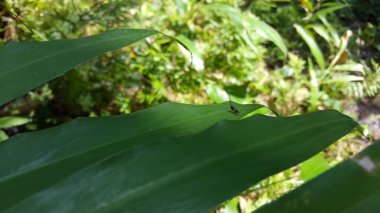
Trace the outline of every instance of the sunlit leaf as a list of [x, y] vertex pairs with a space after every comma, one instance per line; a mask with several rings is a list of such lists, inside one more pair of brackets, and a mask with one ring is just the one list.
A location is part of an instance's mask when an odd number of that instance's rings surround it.
[[15, 116], [8, 116], [4, 117], [0, 117], [0, 128], [7, 128], [17, 126], [23, 125], [28, 123], [32, 121], [30, 120], [32, 119], [23, 117]]
[[320, 17], [325, 17], [325, 16], [334, 12], [341, 9], [348, 7], [349, 5], [344, 3], [334, 2], [327, 2], [329, 3], [322, 4], [322, 9], [319, 9], [311, 18], [311, 20], [314, 20]]
[[238, 205], [239, 205], [239, 199], [237, 198], [235, 198], [226, 203], [222, 211], [224, 213], [240, 213]]
[[356, 63], [350, 63], [348, 64], [339, 64], [334, 66], [333, 69], [335, 71], [339, 71], [356, 72], [362, 72], [360, 73], [365, 74], [364, 66], [362, 64]]
[[238, 9], [228, 5], [219, 3], [212, 4], [208, 4], [206, 8], [217, 11], [225, 12], [232, 20], [239, 31], [242, 37], [252, 49], [256, 52], [256, 48], [254, 48], [250, 41], [245, 28], [244, 28], [247, 24], [254, 29], [264, 38], [272, 42], [281, 50], [284, 55], [287, 55], [287, 47], [284, 40], [278, 32], [268, 24], [264, 22], [259, 20], [255, 17], [249, 14], [242, 14]]
[[4, 141], [9, 138], [8, 137], [8, 136], [4, 131], [0, 130], [0, 142]]
[[311, 28], [319, 35], [323, 38], [330, 44], [334, 44], [334, 42], [330, 35], [329, 34], [327, 30], [323, 25], [315, 24], [316, 25], [312, 25]]
[[214, 102], [218, 103], [223, 102], [228, 100], [228, 94], [220, 87], [216, 84], [211, 83], [206, 86], [206, 91], [208, 95], [208, 97], [214, 101]]
[[[195, 69], [199, 71], [204, 69], [204, 63], [201, 57], [201, 55], [197, 48], [195, 46], [193, 42], [185, 36], [184, 35], [180, 35], [175, 38], [177, 39], [189, 49], [187, 50], [184, 48], [180, 50], [185, 51], [186, 51], [189, 59], [191, 60], [192, 59], [192, 65], [193, 65]], [[191, 58], [191, 53], [193, 57]], [[183, 45], [179, 46], [182, 47], [182, 46]], [[190, 53], [188, 52], [189, 50], [190, 52]]]
[[284, 55], [287, 55], [287, 51], [288, 51], [285, 43], [283, 39], [279, 33], [269, 25], [266, 23], [262, 21], [256, 19], [251, 16], [250, 17], [249, 22], [253, 28], [257, 30], [259, 34], [263, 36], [265, 38], [271, 41], [281, 50]]
[[340, 45], [340, 39], [336, 29], [331, 25], [325, 17], [321, 16], [318, 18], [322, 21], [324, 25], [327, 29], [329, 33], [330, 34], [334, 41], [334, 45], [337, 47], [341, 46]]
[[329, 169], [330, 167], [326, 160], [324, 158], [322, 154], [318, 154], [309, 159], [301, 164], [300, 168], [301, 170], [301, 177], [303, 181], [308, 181], [312, 179], [322, 173]]
[[238, 9], [226, 4], [218, 3], [211, 3], [213, 4], [208, 4], [205, 8], [209, 10], [212, 10], [222, 12], [229, 16], [233, 22], [236, 27], [241, 30], [242, 28], [243, 30], [243, 22], [241, 17], [240, 12]]
[[323, 81], [324, 84], [329, 84], [331, 83], [344, 82], [342, 83], [346, 82], [363, 81], [364, 79], [364, 77], [363, 76], [351, 75], [340, 75], [336, 74], [335, 76], [334, 74], [332, 79]]
[[325, 60], [323, 54], [318, 45], [312, 36], [308, 31], [308, 30], [297, 24], [294, 24], [294, 26], [297, 32], [306, 43], [308, 46], [314, 58], [322, 70], [325, 68]]

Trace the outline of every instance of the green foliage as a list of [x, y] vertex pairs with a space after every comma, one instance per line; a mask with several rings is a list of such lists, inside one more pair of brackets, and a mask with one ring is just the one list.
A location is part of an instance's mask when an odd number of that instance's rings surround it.
[[356, 82], [350, 85], [348, 92], [349, 95], [356, 97], [364, 97], [368, 96], [371, 97], [375, 96], [379, 93], [380, 89], [380, 68], [379, 64], [372, 60], [371, 61], [371, 65], [373, 66], [364, 65], [364, 67], [360, 66], [361, 75], [363, 79], [363, 81]]
[[[14, 136], [0, 145], [0, 153], [4, 160], [0, 165], [3, 169], [0, 175], [0, 194], [6, 195], [0, 202], [2, 210], [10, 212], [18, 212], [30, 209], [46, 212], [58, 209], [65, 212], [76, 210], [85, 211], [146, 211], [154, 209], [158, 211], [173, 212], [179, 209], [184, 212], [197, 211], [207, 211], [262, 179], [292, 166], [319, 152], [335, 141], [349, 132], [357, 125], [352, 119], [336, 111], [330, 110], [290, 117], [271, 117], [260, 115], [249, 116], [262, 105], [240, 105], [230, 102], [224, 104], [199, 106], [178, 104], [167, 104], [123, 116], [88, 118], [77, 119], [57, 127]], [[64, 51], [53, 52], [49, 46], [61, 42], [55, 41], [32, 44], [34, 55], [30, 54], [26, 57], [20, 57], [21, 64], [32, 65], [37, 71], [46, 67], [46, 63], [37, 63]], [[24, 54], [28, 53], [22, 47], [31, 43], [18, 43], [11, 46], [6, 46], [8, 51]], [[63, 66], [59, 62], [44, 70], [44, 74], [49, 76], [56, 72], [54, 66]], [[84, 56], [77, 54], [77, 58], [95, 56], [99, 48], [88, 50]], [[88, 39], [77, 39], [74, 47], [88, 46]], [[14, 86], [16, 91], [25, 84], [36, 83], [27, 79]], [[162, 197], [171, 197], [170, 204], [162, 205]], [[5, 67], [12, 67], [13, 61], [4, 61]], [[135, 35], [136, 29], [121, 35]], [[10, 92], [9, 99], [20, 94]], [[255, 170], [243, 170], [235, 165], [245, 168], [255, 168]], [[232, 104], [239, 109], [231, 113]], [[103, 41], [101, 36], [94, 36], [95, 40]], [[7, 119], [3, 119], [4, 127], [8, 127]], [[4, 80], [8, 75], [0, 76], [0, 81]], [[70, 43], [60, 49], [70, 48]], [[207, 181], [213, 177], [219, 177], [213, 181]], [[120, 32], [115, 29], [109, 33]], [[137, 39], [141, 38], [137, 31]], [[43, 83], [46, 79], [38, 80]], [[234, 180], [234, 184], [227, 184]], [[181, 196], [177, 195], [186, 192]]]
[[0, 130], [0, 142], [1, 142], [9, 138], [7, 134], [2, 130]]
[[309, 32], [305, 29], [299, 25], [295, 24], [294, 26], [296, 29], [298, 33], [307, 44], [315, 59], [322, 70], [325, 68], [325, 62], [324, 57], [322, 53], [314, 39], [310, 36], [310, 32]]
[[0, 142], [4, 141], [4, 140], [8, 139], [8, 135], [1, 129], [4, 129], [14, 127], [26, 124], [31, 122], [31, 119], [23, 117], [15, 116], [6, 116], [4, 117], [0, 117]]
[[1, 117], [0, 120], [0, 128], [7, 128], [16, 126], [23, 125], [27, 123], [31, 122], [31, 119], [22, 117], [10, 116], [6, 116], [8, 117]]
[[[12, 1], [7, 4], [9, 10], [21, 17], [23, 21], [17, 23], [19, 39], [45, 40], [75, 37], [92, 34], [116, 27], [139, 28], [143, 27], [156, 29], [187, 43], [194, 55], [194, 70], [189, 67], [190, 59], [186, 50], [181, 54], [170, 54], [178, 51], [178, 47], [167, 37], [150, 38], [146, 43], [141, 43], [129, 48], [102, 56], [99, 61], [91, 61], [77, 68], [75, 73], [67, 75], [49, 84], [53, 97], [43, 103], [53, 116], [53, 123], [58, 123], [80, 115], [106, 115], [132, 111], [169, 100], [174, 101], [203, 103], [216, 100], [207, 92], [209, 87], [214, 85], [230, 93], [243, 103], [262, 101], [285, 114], [291, 114], [314, 110], [320, 108], [339, 107], [341, 101], [360, 92], [346, 92], [352, 89], [371, 84], [369, 79], [357, 74], [355, 70], [336, 73], [334, 67], [349, 64], [360, 64], [368, 66], [358, 59], [358, 54], [340, 45], [340, 36], [350, 27], [353, 32], [353, 42], [361, 31], [342, 24], [335, 17], [336, 13], [348, 14], [349, 8], [347, 3], [302, 1], [298, 4], [291, 1], [280, 3], [268, 0], [253, 3], [249, 10], [242, 11], [236, 6], [240, 2], [234, 1], [205, 4], [194, 1], [183, 2], [177, 1], [156, 2], [112, 1], [77, 1], [35, 2]], [[314, 57], [320, 69], [313, 65], [315, 76], [314, 80], [303, 75], [295, 76], [288, 72], [292, 58], [287, 57], [289, 51], [305, 63], [309, 57]], [[301, 42], [293, 25], [310, 33], [310, 38], [314, 37], [315, 45], [309, 50], [307, 43]], [[293, 97], [275, 97], [289, 87], [283, 85], [295, 85], [294, 90], [302, 93], [301, 98], [297, 100]], [[342, 60], [327, 69], [322, 68], [334, 58], [340, 59], [339, 48], [344, 49], [344, 57], [349, 53], [349, 61]], [[60, 109], [56, 107], [57, 103], [65, 103], [66, 112], [59, 113]], [[315, 89], [309, 82], [316, 80], [318, 84]], [[300, 72], [309, 72], [306, 65]], [[285, 78], [287, 82], [283, 84], [277, 83]], [[25, 27], [25, 23], [32, 29], [33, 33]], [[351, 50], [357, 48], [351, 41]], [[367, 36], [373, 38], [373, 31]], [[230, 90], [231, 86], [239, 89]], [[41, 15], [44, 19], [36, 19]], [[284, 105], [284, 102], [294, 104]], [[61, 90], [66, 87], [66, 91]]]
[[[379, 75], [378, 68], [380, 41], [378, 34], [380, 28], [376, 14], [378, 3], [372, 0], [324, 1], [278, 1], [274, 0], [252, 1], [194, 1], [133, 1], [116, 0], [104, 1], [63, 0], [44, 1], [7, 0], [0, 9], [1, 18], [0, 45], [12, 41], [42, 41], [60, 39], [69, 39], [93, 35], [115, 28], [147, 28], [161, 31], [180, 40], [193, 52], [194, 60], [191, 68], [189, 52], [166, 36], [154, 36], [128, 47], [108, 53], [74, 68], [63, 76], [52, 81], [7, 104], [0, 107], [0, 116], [20, 116], [32, 118], [33, 122], [25, 126], [0, 129], [0, 139], [19, 132], [45, 128], [66, 122], [78, 116], [95, 116], [127, 113], [168, 101], [192, 103], [218, 103], [226, 101], [228, 92], [233, 101], [241, 103], [261, 103], [269, 106], [284, 115], [291, 115], [328, 108], [343, 110], [355, 100], [374, 96], [379, 93]], [[300, 165], [262, 181], [238, 199], [240, 211], [249, 211], [282, 195], [303, 182]], [[341, 143], [331, 146], [323, 157], [330, 163], [339, 161], [355, 153], [366, 144], [362, 142], [357, 145], [351, 141], [356, 136], [350, 136]], [[297, 33], [296, 25], [300, 27], [315, 41], [313, 48]], [[242, 203], [245, 200], [250, 203], [245, 210]], [[316, 58], [317, 48], [322, 53]], [[320, 67], [321, 61], [325, 62], [324, 68]], [[304, 176], [309, 171], [304, 169]], [[355, 117], [355, 113], [347, 111]]]

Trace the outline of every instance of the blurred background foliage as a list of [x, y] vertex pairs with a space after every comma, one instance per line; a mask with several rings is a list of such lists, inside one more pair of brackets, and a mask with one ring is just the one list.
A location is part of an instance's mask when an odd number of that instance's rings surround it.
[[91, 35], [114, 28], [144, 28], [155, 29], [176, 38], [186, 45], [193, 55], [192, 64], [189, 52], [168, 36], [158, 35], [117, 51], [108, 53], [79, 66], [65, 75], [48, 83], [20, 98], [0, 107], [0, 141], [16, 133], [50, 127], [80, 116], [114, 115], [131, 112], [169, 101], [203, 104], [228, 101], [227, 92], [233, 101], [241, 103], [262, 103], [284, 115], [291, 115], [329, 108], [337, 109], [357, 119], [363, 124], [362, 137], [358, 132], [351, 134], [322, 153], [299, 165], [265, 180], [225, 204], [216, 211], [223, 212], [248, 212], [278, 197], [314, 177], [342, 160], [355, 154], [370, 143], [372, 138], [379, 139], [380, 107], [380, 75], [379, 54], [380, 48], [379, 21], [380, 3], [375, 0], [341, 0], [337, 1], [317, 0], [228, 0], [224, 1], [198, 0], [139, 1], [135, 0], [8, 0], [0, 2], [0, 45], [14, 41], [41, 41], [73, 38]]

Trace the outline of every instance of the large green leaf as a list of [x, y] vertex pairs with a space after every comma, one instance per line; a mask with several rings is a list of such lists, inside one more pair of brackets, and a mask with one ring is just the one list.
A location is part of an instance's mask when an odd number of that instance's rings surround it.
[[[66, 176], [93, 163], [93, 162], [113, 155], [132, 146], [138, 142], [136, 138], [142, 137], [147, 142], [154, 141], [155, 137], [163, 138], [171, 136], [182, 136], [198, 132], [223, 119], [240, 119], [244, 116], [262, 107], [261, 105], [236, 105], [240, 112], [239, 116], [231, 113], [227, 104], [195, 106], [182, 104], [168, 103], [127, 115], [109, 117], [87, 118], [79, 118], [55, 128], [18, 135], [3, 143], [0, 147], [0, 155], [2, 159], [0, 163], [0, 194], [11, 193], [7, 198], [0, 199], [0, 210], [23, 198], [59, 181]], [[27, 187], [22, 190], [13, 191], [17, 188], [23, 184], [32, 184], [34, 187]], [[51, 170], [52, 165], [62, 165], [65, 169]], [[35, 174], [39, 178], [32, 178]]]
[[259, 209], [255, 212], [260, 213], [271, 212], [299, 212], [318, 213], [322, 212], [327, 213], [333, 213], [342, 212], [347, 213], [368, 212], [380, 212], [380, 142], [376, 142], [354, 158], [346, 161], [340, 164], [313, 180], [307, 183], [301, 187], [277, 200]]
[[0, 105], [1, 105], [52, 79], [62, 75], [77, 65], [108, 51], [117, 49], [133, 43], [159, 32], [154, 30], [134, 29], [116, 29], [98, 35], [75, 39], [50, 41], [44, 42], [25, 42], [13, 43], [0, 47]]
[[[272, 117], [257, 115], [240, 120], [245, 114], [261, 107], [257, 105], [235, 105], [240, 111], [239, 116], [228, 112], [229, 106], [227, 102], [219, 105], [200, 106], [173, 104], [166, 104], [123, 116], [79, 119], [54, 128], [18, 135], [0, 144], [0, 198], [0, 211], [9, 212], [24, 212], [32, 209], [36, 212], [89, 212], [94, 211], [123, 212], [206, 212], [225, 200], [231, 198], [263, 178], [290, 167], [316, 154], [353, 129], [357, 125], [351, 118], [332, 110], [291, 117]], [[237, 120], [230, 121], [221, 119]]]

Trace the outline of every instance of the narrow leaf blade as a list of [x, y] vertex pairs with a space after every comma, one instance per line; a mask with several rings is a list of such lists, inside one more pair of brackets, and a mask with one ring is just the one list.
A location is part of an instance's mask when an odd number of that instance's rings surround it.
[[287, 47], [283, 39], [279, 33], [273, 28], [268, 24], [262, 21], [255, 19], [252, 18], [249, 20], [252, 27], [259, 31], [259, 34], [263, 35], [265, 38], [273, 42], [282, 52], [286, 57], [288, 51], [287, 48]]
[[319, 66], [322, 70], [325, 68], [325, 60], [323, 54], [318, 45], [314, 39], [308, 32], [308, 31], [301, 26], [297, 24], [294, 24], [294, 26], [297, 32], [306, 43], [308, 46], [312, 54]]

